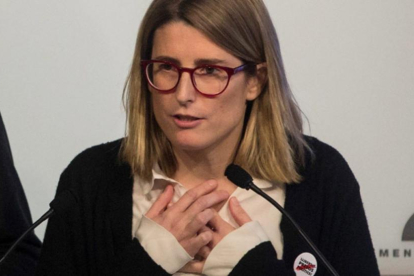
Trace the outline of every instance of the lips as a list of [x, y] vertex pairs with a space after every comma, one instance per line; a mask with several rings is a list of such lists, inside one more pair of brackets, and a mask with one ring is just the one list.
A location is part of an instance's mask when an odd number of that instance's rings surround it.
[[174, 115], [175, 118], [182, 121], [192, 121], [200, 119], [201, 118], [193, 117], [195, 116], [183, 115]]
[[187, 129], [191, 128], [195, 128], [197, 126], [202, 122], [202, 118], [197, 117], [190, 115], [178, 114], [173, 115], [173, 116], [175, 124], [180, 128]]

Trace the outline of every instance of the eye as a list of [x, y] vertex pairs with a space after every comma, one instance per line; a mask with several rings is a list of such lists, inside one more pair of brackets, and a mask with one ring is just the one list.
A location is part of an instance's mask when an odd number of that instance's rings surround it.
[[165, 63], [160, 63], [159, 65], [159, 69], [162, 70], [168, 71], [173, 69], [173, 66], [169, 64]]
[[216, 75], [218, 74], [220, 70], [217, 68], [209, 66], [202, 66], [204, 67], [200, 67], [197, 71], [198, 74], [209, 75]]
[[212, 74], [216, 72], [217, 71], [216, 68], [212, 67], [205, 67], [205, 73], [208, 74]]

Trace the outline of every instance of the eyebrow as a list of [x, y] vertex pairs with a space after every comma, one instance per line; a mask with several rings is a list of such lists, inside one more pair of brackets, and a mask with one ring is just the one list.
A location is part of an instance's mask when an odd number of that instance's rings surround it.
[[167, 61], [175, 64], [179, 66], [181, 66], [181, 64], [177, 59], [167, 56], [158, 56], [152, 59], [156, 60]]
[[[220, 59], [216, 59], [212, 58], [213, 59], [196, 59], [195, 62], [195, 66], [199, 66], [205, 64], [217, 65], [226, 63], [225, 61]], [[182, 66], [180, 61], [172, 57], [166, 56], [158, 56], [153, 59], [158, 60], [167, 61], [175, 64], [179, 66]]]
[[196, 59], [195, 64], [198, 66], [203, 64], [207, 64], [216, 65], [225, 63], [225, 61], [224, 60], [216, 59]]

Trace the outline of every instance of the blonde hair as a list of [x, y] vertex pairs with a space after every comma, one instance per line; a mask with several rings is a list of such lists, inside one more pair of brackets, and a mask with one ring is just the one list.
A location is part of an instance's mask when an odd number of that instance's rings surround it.
[[272, 21], [262, 0], [154, 0], [143, 18], [136, 43], [132, 66], [124, 90], [124, 97], [127, 114], [127, 124], [126, 137], [122, 143], [121, 157], [130, 164], [133, 172], [145, 180], [151, 180], [153, 164], [158, 163], [166, 175], [172, 176], [177, 168], [177, 163], [170, 143], [156, 122], [152, 109], [150, 95], [140, 64], [141, 60], [150, 59], [155, 31], [163, 25], [173, 21], [182, 21], [199, 30], [219, 46], [246, 63], [266, 63], [266, 79], [259, 97], [248, 104], [243, 135], [233, 163], [241, 165], [256, 178], [285, 183], [299, 182], [301, 178], [298, 172], [298, 166], [304, 162], [305, 151], [308, 147], [302, 133], [302, 122], [301, 113], [290, 90], [285, 73], [278, 40]]

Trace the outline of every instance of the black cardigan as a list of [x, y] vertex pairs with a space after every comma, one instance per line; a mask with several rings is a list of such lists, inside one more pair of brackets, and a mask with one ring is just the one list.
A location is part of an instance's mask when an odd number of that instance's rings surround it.
[[[37, 273], [37, 275], [169, 275], [152, 260], [136, 239], [132, 239], [132, 194], [133, 180], [130, 167], [120, 162], [118, 156], [121, 140], [113, 142], [90, 148], [76, 157], [62, 174], [57, 191], [57, 195], [69, 188], [79, 195], [79, 203], [71, 210], [70, 215], [53, 217], [49, 220]], [[315, 154], [314, 158], [307, 157], [306, 165], [301, 171], [304, 180], [299, 184], [287, 184], [286, 193], [285, 208], [296, 220], [342, 276], [375, 276], [379, 273], [357, 182], [346, 162], [336, 150], [314, 138], [307, 139]], [[284, 253], [282, 262], [276, 259], [276, 253], [270, 242], [263, 243], [247, 253], [234, 268], [230, 275], [295, 275], [293, 271], [293, 262], [302, 252], [312, 252], [283, 216], [281, 223], [281, 229], [284, 239]], [[329, 275], [319, 260], [316, 276]]]

